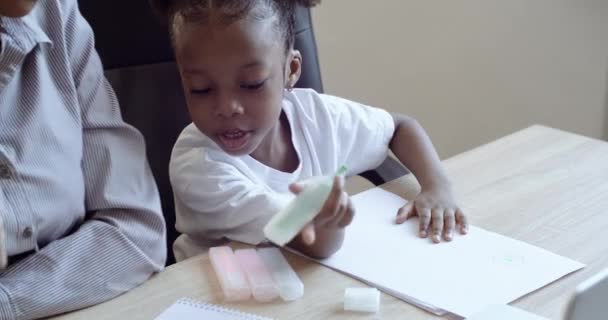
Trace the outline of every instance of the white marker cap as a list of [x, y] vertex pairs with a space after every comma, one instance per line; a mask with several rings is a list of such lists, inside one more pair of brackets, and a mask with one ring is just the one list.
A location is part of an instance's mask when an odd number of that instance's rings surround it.
[[344, 296], [344, 310], [349, 311], [372, 312], [378, 312], [380, 305], [380, 292], [375, 288], [346, 288]]

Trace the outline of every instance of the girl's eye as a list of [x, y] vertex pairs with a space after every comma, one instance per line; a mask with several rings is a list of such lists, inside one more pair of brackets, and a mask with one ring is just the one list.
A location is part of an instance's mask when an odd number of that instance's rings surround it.
[[203, 95], [208, 94], [211, 90], [211, 88], [205, 88], [203, 89], [191, 89], [190, 92], [191, 94], [198, 95]]
[[266, 81], [267, 80], [263, 80], [263, 81], [256, 83], [246, 84], [242, 84], [241, 87], [242, 88], [249, 90], [257, 90], [261, 88], [262, 88]]

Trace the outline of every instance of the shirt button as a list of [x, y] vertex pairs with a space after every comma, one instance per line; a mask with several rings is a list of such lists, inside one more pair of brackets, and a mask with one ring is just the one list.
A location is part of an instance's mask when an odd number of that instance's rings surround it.
[[0, 179], [11, 179], [12, 177], [11, 171], [9, 167], [8, 166], [4, 164], [0, 164]]
[[23, 235], [24, 238], [30, 238], [32, 236], [33, 232], [31, 227], [26, 227], [23, 231], [22, 235]]

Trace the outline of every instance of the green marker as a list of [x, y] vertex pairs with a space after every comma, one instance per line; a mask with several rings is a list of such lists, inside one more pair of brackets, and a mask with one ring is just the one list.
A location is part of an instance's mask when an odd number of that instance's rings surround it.
[[[332, 189], [334, 177], [323, 176], [311, 178], [300, 183], [306, 187], [303, 191], [283, 209], [276, 214], [267, 224], [264, 228], [265, 237], [277, 245], [283, 246], [293, 239], [302, 229], [308, 223], [318, 214], [329, 195]], [[342, 165], [336, 173], [336, 176], [345, 175], [347, 171], [347, 167]]]
[[347, 167], [344, 165], [342, 165], [338, 170], [335, 175], [336, 176], [344, 176], [347, 172]]

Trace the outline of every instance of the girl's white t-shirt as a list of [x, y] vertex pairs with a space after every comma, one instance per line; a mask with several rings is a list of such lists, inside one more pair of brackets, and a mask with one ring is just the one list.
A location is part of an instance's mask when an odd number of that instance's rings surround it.
[[294, 172], [283, 172], [264, 165], [248, 155], [235, 157], [227, 154], [214, 142], [203, 134], [192, 124], [185, 128], [178, 139], [172, 153], [170, 165], [170, 176], [175, 198], [176, 228], [181, 234], [172, 247], [178, 261], [197, 254], [228, 239], [253, 244], [264, 241], [263, 228], [270, 218], [295, 197], [287, 190], [290, 184], [313, 176], [332, 175], [344, 164], [348, 169], [347, 176], [355, 175], [379, 166], [388, 154], [388, 147], [395, 128], [392, 116], [386, 111], [333, 96], [318, 93], [309, 89], [296, 89], [284, 95], [283, 110], [290, 124], [293, 143], [301, 163]]

